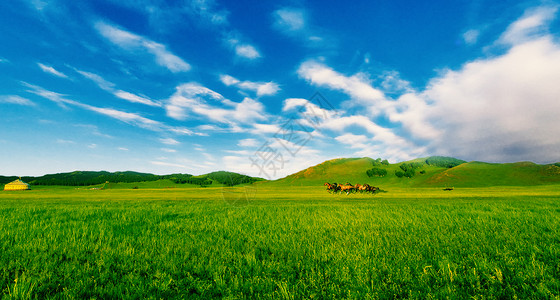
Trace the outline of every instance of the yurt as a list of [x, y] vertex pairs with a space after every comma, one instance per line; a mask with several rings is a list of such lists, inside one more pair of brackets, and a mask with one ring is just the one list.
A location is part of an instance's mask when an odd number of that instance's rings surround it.
[[28, 184], [24, 182], [20, 179], [18, 179], [5, 185], [4, 188], [5, 191], [14, 190], [28, 190], [30, 189], [29, 184]]

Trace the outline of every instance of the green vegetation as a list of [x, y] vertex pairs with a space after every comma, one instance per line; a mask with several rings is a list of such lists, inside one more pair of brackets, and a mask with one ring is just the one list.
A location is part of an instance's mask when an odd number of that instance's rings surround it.
[[228, 186], [233, 186], [241, 184], [250, 184], [259, 181], [264, 180], [264, 179], [252, 177], [236, 173], [223, 171], [219, 171], [217, 172], [213, 172], [206, 175], [209, 178], [221, 184]]
[[367, 170], [366, 173], [368, 176], [369, 177], [379, 176], [380, 177], [386, 176], [388, 172], [387, 171], [386, 169], [380, 168], [374, 168]]
[[[560, 167], [553, 165], [540, 165], [528, 162], [524, 162], [505, 164], [494, 164], [475, 162], [466, 163], [461, 160], [451, 158], [430, 157], [413, 160], [397, 164], [378, 165], [376, 160], [369, 158], [347, 158], [330, 160], [281, 179], [272, 183], [278, 186], [289, 187], [295, 185], [321, 185], [326, 182], [347, 183], [367, 183], [373, 186], [386, 187], [445, 187], [449, 186], [460, 187], [516, 186], [550, 185], [560, 183]], [[387, 176], [375, 176], [371, 166], [376, 164], [378, 169], [383, 169], [387, 171]], [[459, 164], [454, 167], [449, 169], [449, 165]]]
[[389, 164], [388, 160], [384, 159], [383, 161], [381, 158], [377, 158], [377, 159], [372, 161], [372, 165], [375, 166], [388, 166]]
[[[151, 182], [168, 179], [177, 184], [191, 184], [203, 186], [207, 186], [216, 182], [221, 185], [236, 185], [256, 182], [262, 179], [230, 172], [219, 171], [199, 176], [195, 176], [188, 174], [155, 175], [153, 174], [128, 171], [124, 172], [116, 172], [112, 173], [104, 171], [94, 172], [96, 171], [77, 171], [69, 173], [50, 174], [38, 177], [22, 177], [22, 180], [32, 185], [63, 186], [89, 186], [103, 184], [107, 182], [114, 183]], [[0, 184], [5, 184], [15, 180], [19, 177], [13, 176], [8, 177], [4, 176], [0, 176]]]
[[450, 157], [437, 156], [433, 156], [426, 159], [426, 164], [434, 166], [436, 166], [444, 168], [452, 168], [467, 162], [465, 161]]
[[[258, 192], [243, 206], [234, 207], [222, 200], [222, 188], [124, 189], [91, 190], [66, 187], [44, 187], [24, 192], [0, 192], [0, 298], [74, 298], [78, 299], [137, 298], [187, 298], [191, 299], [228, 298], [320, 299], [329, 298], [372, 299], [402, 298], [431, 299], [494, 299], [498, 298], [539, 299], [557, 298], [560, 294], [560, 241], [557, 236], [560, 231], [560, 185], [524, 187], [457, 188], [447, 193], [438, 188], [387, 188], [388, 192], [375, 195], [330, 195], [320, 186], [287, 187], [280, 182], [264, 182], [253, 187]], [[133, 183], [115, 184], [125, 186]]]
[[416, 176], [416, 169], [422, 167], [424, 163], [418, 162], [411, 162], [409, 163], [403, 163], [399, 165], [400, 170], [395, 171], [395, 176], [400, 177], [398, 178], [406, 177], [410, 178], [414, 177], [415, 174]]

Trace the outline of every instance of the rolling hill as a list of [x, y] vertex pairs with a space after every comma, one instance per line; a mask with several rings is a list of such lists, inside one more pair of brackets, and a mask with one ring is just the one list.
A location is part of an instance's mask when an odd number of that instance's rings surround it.
[[[504, 186], [528, 186], [560, 183], [560, 163], [541, 165], [530, 162], [502, 163], [469, 162], [449, 157], [432, 156], [394, 164], [389, 164], [386, 160], [367, 158], [340, 158], [326, 161], [283, 178], [264, 183], [271, 186], [321, 186], [324, 182], [351, 183], [368, 183], [375, 186], [386, 187], [469, 187]], [[228, 186], [252, 183], [265, 180], [232, 172], [220, 171], [197, 176], [185, 174], [158, 175], [128, 171], [124, 172], [111, 172], [76, 171], [68, 173], [50, 174], [38, 177], [21, 177], [24, 181], [34, 185], [86, 186], [101, 185], [107, 182], [123, 187], [163, 187], [187, 185], [198, 186]], [[0, 176], [0, 185], [17, 179], [17, 177]]]
[[[527, 186], [560, 183], [560, 168], [557, 164], [541, 165], [530, 162], [502, 163], [467, 162], [449, 157], [427, 157], [394, 164], [381, 164], [379, 159], [375, 160], [370, 158], [343, 158], [330, 160], [270, 183], [280, 185], [321, 185], [325, 182], [349, 183], [367, 183], [377, 186], [422, 187], [473, 187], [496, 186]], [[385, 176], [368, 176], [367, 171], [372, 169], [383, 170], [382, 174], [386, 172]], [[404, 171], [412, 169], [408, 174]]]
[[[114, 184], [126, 184], [141, 183], [154, 183], [147, 186], [164, 186], [186, 184], [202, 186], [219, 185], [234, 185], [252, 183], [263, 179], [231, 172], [221, 171], [195, 176], [188, 174], [155, 175], [148, 173], [142, 173], [130, 171], [120, 172], [94, 171], [76, 171], [65, 173], [49, 174], [37, 177], [22, 177], [22, 180], [32, 185], [61, 186], [88, 186], [101, 185], [107, 182]], [[19, 178], [14, 176], [0, 176], [0, 184], [5, 184]]]

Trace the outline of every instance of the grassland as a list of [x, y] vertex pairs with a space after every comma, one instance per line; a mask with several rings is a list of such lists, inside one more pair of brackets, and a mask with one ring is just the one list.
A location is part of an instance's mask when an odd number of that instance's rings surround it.
[[231, 188], [170, 188], [162, 187], [144, 185], [136, 189], [123, 185], [103, 190], [46, 187], [24, 192], [0, 192], [0, 295], [8, 299], [35, 298], [101, 299], [114, 298], [262, 298], [301, 299], [342, 298], [359, 299], [416, 298], [421, 299], [560, 298], [560, 186], [460, 188], [447, 192], [437, 188], [417, 188], [391, 187], [388, 192], [375, 195], [330, 195], [320, 186], [289, 186], [281, 183]]

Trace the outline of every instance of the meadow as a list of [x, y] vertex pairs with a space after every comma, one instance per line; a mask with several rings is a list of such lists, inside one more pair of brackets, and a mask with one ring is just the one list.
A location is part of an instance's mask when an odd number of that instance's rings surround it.
[[141, 186], [137, 189], [124, 185], [105, 190], [46, 187], [22, 192], [0, 192], [0, 296], [7, 299], [84, 299], [133, 298], [162, 299], [178, 298], [193, 299], [223, 298], [326, 299], [332, 298], [365, 299], [415, 298], [420, 299], [494, 299], [560, 299], [560, 186], [459, 188], [446, 192], [439, 188], [389, 188], [387, 192], [374, 195], [330, 195], [320, 186], [289, 187], [261, 184], [255, 186], [228, 188], [173, 188]]

